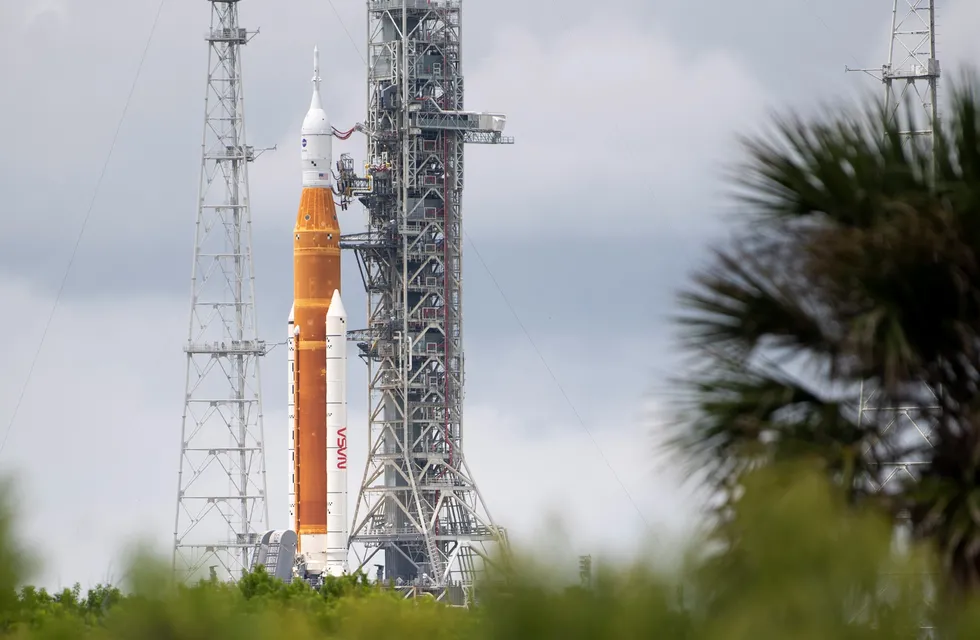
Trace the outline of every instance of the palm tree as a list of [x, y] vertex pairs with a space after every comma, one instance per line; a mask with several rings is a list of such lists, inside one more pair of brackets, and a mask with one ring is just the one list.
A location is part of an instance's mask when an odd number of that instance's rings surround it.
[[[953, 585], [970, 590], [980, 587], [980, 275], [980, 115], [972, 81], [955, 89], [946, 130], [936, 133], [933, 149], [907, 142], [899, 132], [911, 124], [888, 119], [878, 107], [816, 120], [793, 117], [777, 119], [773, 137], [744, 141], [748, 159], [735, 175], [739, 200], [748, 211], [745, 228], [726, 246], [720, 248], [680, 298], [683, 310], [678, 319], [683, 346], [695, 363], [679, 381], [681, 435], [674, 442], [704, 474], [709, 486], [731, 499], [746, 469], [787, 459], [816, 458], [853, 503], [874, 501], [911, 515], [915, 534], [937, 542]], [[923, 416], [934, 422], [933, 447], [903, 431], [886, 428], [894, 417], [881, 412], [871, 421], [860, 420], [857, 410], [862, 386], [887, 407], [911, 403], [933, 393], [942, 399], [939, 408]], [[925, 464], [916, 476], [886, 496], [876, 492], [884, 465], [918, 456]]]

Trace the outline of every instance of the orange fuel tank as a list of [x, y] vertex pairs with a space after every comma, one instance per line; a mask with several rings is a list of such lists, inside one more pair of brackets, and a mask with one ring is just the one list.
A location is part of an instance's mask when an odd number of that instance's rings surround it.
[[295, 403], [294, 461], [296, 510], [294, 526], [300, 540], [309, 535], [325, 535], [327, 530], [326, 353], [325, 323], [333, 292], [341, 288], [341, 269], [340, 232], [332, 188], [303, 188], [294, 233], [294, 311], [296, 392]]

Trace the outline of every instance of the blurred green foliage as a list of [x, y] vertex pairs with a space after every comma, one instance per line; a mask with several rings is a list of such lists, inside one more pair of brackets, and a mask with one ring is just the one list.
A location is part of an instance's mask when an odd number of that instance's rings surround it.
[[686, 553], [681, 569], [668, 574], [640, 558], [631, 566], [598, 565], [590, 585], [561, 584], [531, 553], [517, 558], [483, 586], [481, 605], [470, 609], [453, 608], [426, 598], [407, 600], [373, 585], [362, 574], [331, 580], [317, 593], [302, 583], [285, 584], [258, 570], [235, 584], [203, 582], [193, 586], [172, 585], [166, 566], [145, 557], [134, 562], [124, 589], [101, 585], [83, 595], [78, 587], [55, 593], [24, 586], [30, 567], [12, 536], [9, 500], [0, 500], [0, 581], [0, 637], [24, 639], [190, 639], [343, 638], [347, 640], [428, 639], [505, 639], [668, 638], [709, 640], [917, 638], [926, 620], [944, 626], [944, 638], [980, 638], [980, 605], [967, 600], [930, 610], [928, 587], [923, 579], [934, 567], [930, 548], [895, 546], [887, 517], [847, 506], [843, 490], [830, 484], [818, 465], [795, 464], [756, 471], [746, 478], [744, 491], [722, 536], [697, 538], [687, 550], [660, 549], [659, 553]]

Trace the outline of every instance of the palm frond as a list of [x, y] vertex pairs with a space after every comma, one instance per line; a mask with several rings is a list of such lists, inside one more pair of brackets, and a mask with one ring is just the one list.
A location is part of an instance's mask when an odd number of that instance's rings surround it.
[[715, 362], [710, 369], [678, 379], [679, 387], [686, 391], [677, 397], [681, 409], [676, 434], [667, 445], [680, 451], [717, 487], [725, 486], [750, 468], [784, 459], [815, 458], [822, 460], [825, 468], [849, 486], [857, 486], [853, 479], [860, 474], [875, 473], [873, 454], [884, 449], [872, 446], [885, 439], [878, 422], [860, 424], [854, 410], [855, 404], [853, 396], [832, 397], [774, 367], [752, 366], [745, 362], [731, 360], [723, 363]]
[[794, 252], [785, 252], [783, 244], [762, 238], [751, 238], [737, 244], [731, 251], [715, 253], [715, 264], [704, 272], [695, 276], [693, 288], [680, 294], [679, 301], [682, 312], [674, 317], [682, 332], [680, 338], [685, 348], [699, 350], [734, 350], [748, 356], [758, 347], [803, 350], [832, 355], [837, 342], [833, 328], [815, 308], [818, 302], [798, 276], [801, 266], [794, 263]]

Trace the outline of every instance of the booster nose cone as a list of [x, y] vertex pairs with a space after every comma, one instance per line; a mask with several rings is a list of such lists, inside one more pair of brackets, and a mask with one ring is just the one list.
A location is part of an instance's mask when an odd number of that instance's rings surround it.
[[309, 110], [304, 119], [301, 131], [301, 162], [304, 188], [329, 188], [333, 185], [331, 172], [333, 131], [326, 112], [322, 106], [320, 91], [319, 58], [318, 49], [314, 46], [314, 59], [313, 92]]
[[333, 293], [328, 312], [327, 317], [334, 317], [346, 320], [347, 315], [339, 290], [335, 289]]

